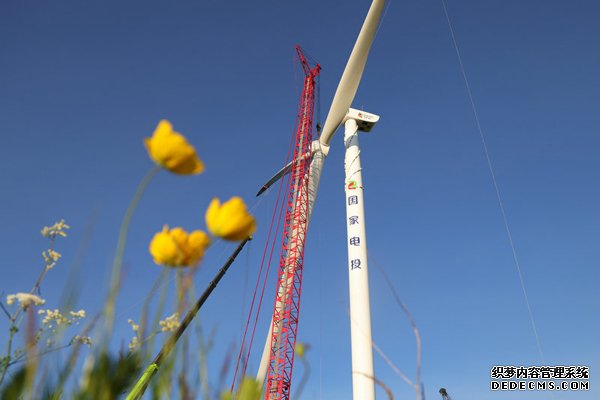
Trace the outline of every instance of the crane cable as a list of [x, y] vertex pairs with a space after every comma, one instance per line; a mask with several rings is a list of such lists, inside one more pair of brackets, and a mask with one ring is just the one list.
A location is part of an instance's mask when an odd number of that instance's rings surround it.
[[[285, 208], [285, 200], [288, 196], [289, 188], [289, 181], [292, 176], [288, 174], [287, 178], [281, 179], [268, 233], [256, 283], [241, 343], [231, 386], [231, 392], [233, 393], [241, 362], [241, 377], [245, 376], [246, 371], [253, 345], [254, 338], [268, 278], [271, 269], [273, 256], [276, 243], [279, 237], [279, 227], [282, 226], [283, 211]], [[284, 165], [286, 165], [290, 162], [293, 155], [294, 137], [292, 133], [290, 140], [288, 151]], [[255, 315], [248, 345], [246, 350], [246, 339], [251, 322], [253, 313]], [[295, 86], [297, 89], [299, 80], [297, 73], [296, 63], [297, 59], [294, 57]], [[254, 309], [257, 294], [260, 289], [260, 295], [255, 313]], [[263, 270], [266, 262], [267, 263], [265, 272], [263, 277]], [[272, 234], [274, 224], [276, 233]], [[278, 213], [277, 222], [275, 224], [275, 217]], [[242, 354], [246, 351], [246, 355], [242, 359]], [[267, 251], [269, 251], [268, 262], [267, 259]]]
[[542, 364], [545, 364], [545, 358], [542, 349], [541, 343], [524, 281], [522, 271], [509, 224], [501, 194], [483, 131], [480, 122], [479, 116], [472, 93], [471, 87], [468, 80], [455, 34], [448, 12], [445, 0], [441, 0], [452, 41], [462, 75], [466, 88], [477, 129], [479, 134], [487, 164], [494, 188], [501, 213], [507, 237], [511, 248], [513, 260], [516, 267], [521, 287], [528, 312], [530, 322], [534, 334], [538, 352], [541, 358]]
[[[285, 207], [281, 197], [284, 179], [282, 179], [280, 185], [269, 228], [255, 287], [252, 298], [238, 355], [234, 375], [231, 386], [231, 392], [233, 392], [241, 362], [241, 377], [245, 375], [255, 333], [269, 273], [271, 268], [275, 245], [281, 224], [282, 215], [282, 211]], [[242, 361], [242, 355], [246, 349], [245, 342], [251, 322], [257, 295], [259, 290], [261, 292], [254, 320], [252, 324], [253, 325], [249, 343], [246, 355]], [[269, 252], [268, 260], [262, 283], [261, 279], [267, 258], [267, 252]], [[277, 220], [275, 224], [275, 216], [279, 213]], [[275, 232], [272, 236], [274, 225], [275, 227]], [[291, 155], [288, 154], [288, 160]]]

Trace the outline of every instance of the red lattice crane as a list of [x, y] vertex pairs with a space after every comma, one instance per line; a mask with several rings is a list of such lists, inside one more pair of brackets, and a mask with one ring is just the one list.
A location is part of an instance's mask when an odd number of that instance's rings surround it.
[[270, 352], [265, 398], [269, 400], [289, 400], [300, 308], [305, 242], [309, 217], [309, 189], [310, 162], [311, 146], [316, 84], [316, 78], [320, 72], [320, 65], [311, 66], [299, 46], [296, 46], [298, 57], [304, 73], [303, 88], [298, 112], [294, 147], [287, 197], [278, 275], [278, 281], [271, 329]]

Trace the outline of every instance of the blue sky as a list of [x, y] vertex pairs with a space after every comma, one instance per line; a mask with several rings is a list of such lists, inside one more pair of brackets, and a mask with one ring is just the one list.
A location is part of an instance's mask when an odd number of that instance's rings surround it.
[[[296, 43], [321, 63], [321, 112], [324, 117], [370, 1], [235, 2], [193, 1], [18, 2], [5, 0], [0, 6], [0, 115], [2, 142], [0, 149], [2, 274], [0, 294], [29, 290], [39, 272], [45, 241], [37, 232], [62, 217], [72, 226], [69, 237], [58, 244], [64, 262], [46, 277], [42, 294], [57, 305], [69, 270], [91, 224], [79, 282], [79, 305], [91, 313], [101, 306], [121, 218], [139, 180], [152, 166], [141, 143], [162, 117], [167, 119], [197, 147], [207, 171], [198, 177], [180, 177], [161, 172], [152, 183], [135, 215], [127, 246], [124, 292], [119, 299], [117, 334], [126, 343], [131, 335], [125, 320], [138, 316], [144, 296], [160, 273], [147, 252], [148, 241], [164, 223], [189, 229], [203, 227], [203, 213], [212, 197], [243, 196], [253, 208], [259, 223], [257, 237], [206, 305], [202, 316], [204, 327], [218, 326], [218, 341], [210, 363], [217, 369], [231, 343], [239, 343], [242, 319], [252, 291], [276, 192], [257, 202], [255, 192], [284, 162], [297, 108], [299, 85], [292, 65]], [[389, 273], [399, 294], [412, 311], [423, 338], [423, 377], [427, 398], [438, 398], [437, 389], [445, 386], [454, 399], [547, 399], [543, 392], [514, 393], [489, 391], [489, 370], [492, 365], [540, 365], [540, 361], [502, 218], [440, 1], [390, 1], [353, 106], [382, 116], [373, 132], [361, 136], [369, 257]], [[599, 103], [600, 31], [596, 22], [600, 8], [595, 1], [462, 1], [447, 2], [511, 227], [547, 364], [591, 366], [591, 391], [554, 394], [556, 400], [598, 398], [600, 279]], [[347, 399], [351, 390], [342, 141], [338, 131], [327, 161], [308, 238], [299, 339], [311, 344], [312, 375], [303, 399]], [[374, 340], [400, 368], [413, 377], [415, 347], [410, 328], [376, 268], [370, 267]], [[219, 242], [207, 257], [195, 283], [202, 289], [233, 247]], [[376, 373], [401, 399], [414, 396], [376, 355]], [[267, 321], [257, 331], [259, 356]], [[270, 286], [265, 297], [271, 308], [275, 290]]]

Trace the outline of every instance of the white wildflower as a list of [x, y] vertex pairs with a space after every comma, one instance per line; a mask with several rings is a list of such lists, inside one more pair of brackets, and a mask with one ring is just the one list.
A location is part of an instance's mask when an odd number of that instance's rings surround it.
[[86, 311], [82, 309], [78, 311], [70, 311], [69, 314], [75, 319], [81, 319], [86, 317]]
[[136, 324], [132, 319], [128, 319], [128, 321], [127, 321], [131, 326], [131, 327], [134, 332], [138, 332], [139, 330], [139, 324]]
[[131, 341], [128, 346], [130, 351], [131, 352], [132, 352], [138, 349], [140, 345], [139, 337], [140, 333], [139, 331], [140, 327], [138, 323], [137, 325], [132, 319], [128, 319], [128, 323], [131, 327], [135, 334], [134, 335], [131, 340]]
[[53, 239], [57, 236], [67, 237], [65, 230], [70, 228], [65, 222], [65, 221], [61, 219], [60, 221], [49, 227], [45, 227], [41, 230], [41, 234], [45, 237], [52, 239]]
[[52, 249], [48, 249], [47, 251], [42, 251], [42, 255], [46, 264], [46, 268], [51, 269], [55, 266], [57, 262], [62, 256], [61, 254], [57, 252]]
[[62, 256], [61, 254], [56, 251], [52, 249], [48, 249], [48, 250], [43, 252], [44, 259], [47, 261], [53, 261], [55, 262], [59, 260]]
[[81, 344], [86, 345], [89, 347], [91, 347], [92, 343], [92, 341], [91, 337], [87, 336], [83, 336], [75, 335], [71, 341], [72, 344], [77, 343]]
[[26, 308], [32, 305], [36, 306], [45, 304], [45, 300], [36, 295], [28, 293], [24, 293], [20, 292], [21, 293], [12, 294], [7, 296], [6, 301], [7, 304], [10, 305], [14, 304], [15, 300], [19, 302], [20, 307]]
[[161, 331], [164, 332], [173, 332], [180, 326], [179, 317], [179, 313], [177, 312], [163, 320], [159, 322], [159, 323], [161, 327]]
[[44, 310], [39, 310], [37, 314], [45, 316], [42, 320], [42, 324], [51, 329], [55, 328], [59, 326], [69, 326], [74, 323], [78, 323], [80, 319], [85, 318], [86, 316], [86, 311], [82, 309], [78, 311], [69, 311], [67, 315], [67, 313], [63, 314], [57, 309], [52, 310], [48, 309]]
[[139, 339], [137, 335], [135, 336], [133, 336], [131, 341], [129, 344], [129, 350], [132, 352], [138, 349], [139, 345]]
[[66, 317], [57, 309], [53, 310], [48, 309], [46, 310], [41, 310], [37, 312], [41, 315], [45, 313], [45, 316], [41, 322], [49, 328], [53, 328], [55, 323], [56, 326], [65, 325], [70, 325], [71, 321]]

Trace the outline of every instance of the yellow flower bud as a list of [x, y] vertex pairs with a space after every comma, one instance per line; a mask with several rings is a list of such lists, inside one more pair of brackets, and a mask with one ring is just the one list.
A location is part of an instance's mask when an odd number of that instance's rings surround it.
[[192, 145], [188, 143], [185, 137], [179, 133], [174, 131], [172, 125], [166, 120], [161, 120], [154, 132], [152, 138], [145, 138], [144, 142], [150, 158], [158, 165], [176, 174], [187, 175], [202, 173], [204, 169], [204, 165], [198, 157], [195, 149]]
[[231, 241], [238, 241], [243, 240], [250, 236], [256, 229], [256, 223], [254, 217], [248, 213], [244, 201], [238, 197], [233, 197], [229, 200], [221, 205], [218, 198], [214, 198], [208, 208], [205, 216], [207, 228], [212, 235]]

